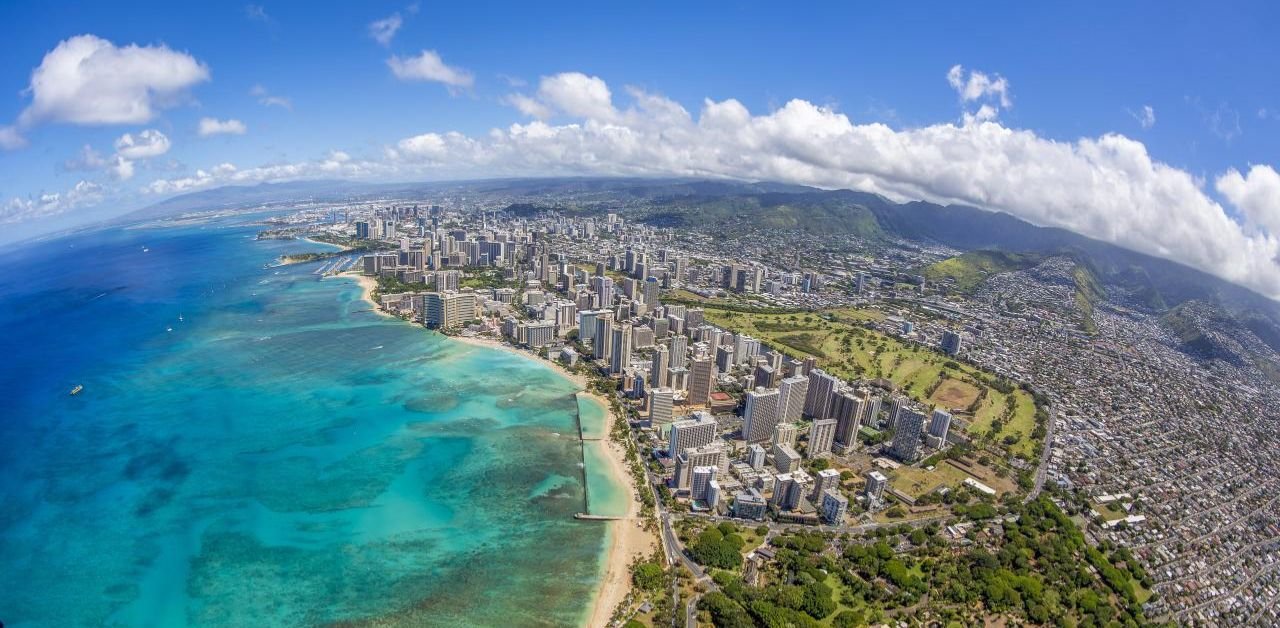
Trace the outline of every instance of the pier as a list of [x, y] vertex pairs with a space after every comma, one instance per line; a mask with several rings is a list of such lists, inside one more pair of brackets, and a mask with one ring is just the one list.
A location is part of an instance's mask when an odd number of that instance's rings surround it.
[[574, 519], [582, 520], [603, 521], [613, 521], [626, 519], [622, 516], [616, 516], [596, 515], [580, 512], [573, 515]]

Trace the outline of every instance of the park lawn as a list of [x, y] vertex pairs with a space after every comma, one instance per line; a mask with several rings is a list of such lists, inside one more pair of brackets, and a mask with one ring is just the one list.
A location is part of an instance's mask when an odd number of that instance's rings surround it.
[[[995, 441], [999, 442], [1008, 435], [1019, 435], [1019, 441], [1009, 448], [1012, 453], [1028, 458], [1033, 458], [1037, 452], [1038, 446], [1031, 434], [1035, 427], [1035, 402], [1030, 394], [1020, 388], [1013, 391], [1015, 398], [1015, 410], [1012, 420], [1008, 421], [996, 436]], [[989, 391], [986, 397], [971, 421], [966, 431], [970, 436], [978, 436], [987, 433], [995, 420], [1003, 414], [1007, 396], [993, 389]]]
[[841, 578], [833, 573], [829, 573], [823, 583], [832, 589], [832, 598], [836, 605], [836, 609], [829, 615], [819, 622], [821, 625], [828, 626], [832, 625], [835, 616], [845, 610], [851, 610], [851, 608], [842, 602], [843, 594], [845, 587]]
[[1094, 502], [1091, 505], [1093, 509], [1099, 513], [1105, 521], [1112, 521], [1125, 518], [1128, 514], [1115, 502], [1104, 503]]
[[1142, 585], [1140, 581], [1131, 578], [1130, 581], [1132, 587], [1137, 601], [1140, 605], [1145, 603], [1152, 597], [1153, 592]]
[[834, 308], [824, 311], [841, 320], [858, 322], [869, 321], [877, 321], [882, 320], [886, 317], [882, 312], [875, 310], [869, 310], [853, 307], [847, 307], [843, 308]]
[[969, 475], [960, 469], [948, 464], [939, 464], [931, 471], [924, 469], [904, 466], [889, 472], [890, 485], [898, 491], [916, 498], [929, 493], [944, 485], [953, 489], [960, 485]]

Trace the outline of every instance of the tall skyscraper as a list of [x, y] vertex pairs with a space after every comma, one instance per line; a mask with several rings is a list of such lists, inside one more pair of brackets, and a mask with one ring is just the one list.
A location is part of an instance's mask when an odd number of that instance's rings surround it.
[[674, 330], [671, 331], [676, 334], [670, 338], [668, 346], [668, 356], [670, 367], [685, 367], [687, 363], [686, 359], [688, 344], [688, 339]]
[[644, 279], [643, 290], [643, 301], [651, 308], [659, 304], [659, 296], [660, 288], [659, 283], [656, 278], [651, 276]]
[[902, 411], [908, 406], [908, 399], [900, 395], [895, 395], [891, 400], [887, 414], [886, 429], [892, 431], [896, 430], [898, 419]]
[[612, 353], [613, 339], [613, 313], [608, 311], [602, 311], [597, 313], [596, 318], [596, 327], [593, 340], [593, 358], [598, 359], [609, 359]]
[[810, 458], [827, 454], [831, 451], [838, 422], [834, 419], [815, 420], [811, 425], [807, 452]]
[[921, 444], [921, 438], [925, 423], [925, 416], [921, 413], [911, 410], [903, 410], [900, 414], [891, 449], [892, 455], [905, 462], [912, 462], [918, 457]]
[[945, 444], [952, 418], [951, 414], [940, 409], [935, 409], [932, 414], [929, 424], [928, 431], [929, 435], [938, 438], [941, 443]]
[[709, 484], [715, 479], [718, 469], [714, 466], [698, 466], [693, 468], [692, 473], [690, 492], [692, 499], [702, 501], [706, 500]]
[[840, 525], [844, 520], [848, 507], [848, 499], [834, 491], [828, 491], [820, 494], [819, 504], [822, 519], [830, 525]]
[[672, 422], [674, 395], [674, 391], [669, 388], [650, 388], [647, 395], [649, 400], [650, 420], [655, 424], [667, 424]]
[[795, 422], [801, 420], [806, 400], [809, 381], [807, 377], [801, 376], [794, 376], [783, 379], [780, 383], [780, 392], [782, 399], [781, 420], [787, 422]]
[[834, 438], [834, 442], [838, 443], [846, 449], [854, 445], [856, 441], [860, 418], [865, 400], [861, 397], [855, 395], [854, 391], [847, 389], [838, 392], [834, 397], [830, 407], [829, 416], [837, 422]]
[[814, 418], [827, 418], [831, 399], [839, 383], [839, 379], [819, 369], [814, 369], [808, 374], [809, 381], [806, 393], [805, 403], [803, 411], [805, 415]]
[[734, 356], [734, 349], [730, 346], [719, 346], [716, 350], [716, 364], [719, 372], [724, 373], [730, 372], [736, 364]]
[[753, 444], [748, 447], [748, 452], [747, 456], [748, 462], [752, 469], [758, 471], [762, 469], [766, 460], [766, 450], [761, 444]]
[[962, 345], [961, 336], [956, 332], [949, 330], [943, 332], [940, 342], [941, 349], [948, 355], [954, 356], [960, 353], [962, 349]]
[[688, 400], [690, 404], [699, 406], [707, 404], [714, 389], [716, 371], [714, 362], [708, 356], [692, 360], [690, 371], [690, 378]]
[[874, 502], [878, 502], [882, 499], [883, 493], [889, 482], [888, 478], [878, 471], [871, 471], [867, 476], [865, 492], [866, 496]]
[[780, 394], [777, 389], [757, 389], [747, 393], [742, 431], [744, 439], [749, 443], [764, 442], [771, 437], [778, 422], [778, 414]]
[[424, 312], [423, 318], [425, 326], [436, 329], [458, 329], [476, 317], [476, 295], [472, 292], [461, 292], [446, 291], [425, 293], [423, 302]]
[[612, 332], [612, 349], [610, 361], [610, 375], [621, 375], [630, 364], [632, 353], [632, 345], [633, 339], [631, 323], [623, 322], [622, 324], [614, 328]]
[[651, 385], [657, 387], [664, 387], [669, 385], [668, 371], [669, 367], [669, 354], [668, 350], [665, 346], [659, 345], [655, 348], [652, 358], [650, 373], [651, 375]]
[[860, 419], [860, 424], [875, 428], [881, 405], [881, 397], [868, 395], [862, 409], [862, 413]]
[[818, 472], [813, 485], [810, 501], [815, 504], [821, 504], [823, 494], [829, 491], [838, 492], [840, 481], [840, 471], [828, 468]]

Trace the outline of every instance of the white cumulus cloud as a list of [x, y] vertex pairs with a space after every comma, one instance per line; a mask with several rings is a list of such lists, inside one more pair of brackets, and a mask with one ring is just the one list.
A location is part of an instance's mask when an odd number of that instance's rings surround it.
[[[626, 89], [620, 105], [604, 80], [578, 72], [544, 77], [532, 102], [568, 119], [554, 125], [540, 118], [473, 136], [454, 132], [422, 133], [394, 142], [379, 160], [320, 160], [247, 169], [200, 170], [195, 177], [154, 181], [147, 190], [161, 194], [226, 183], [336, 176], [402, 179], [409, 177], [524, 176], [575, 174], [679, 176], [778, 181], [828, 188], [851, 188], [880, 194], [897, 201], [920, 199], [1005, 212], [1038, 225], [1058, 227], [1144, 253], [1177, 261], [1275, 297], [1280, 297], [1280, 242], [1264, 226], [1280, 222], [1265, 215], [1273, 170], [1252, 169], [1248, 176], [1228, 173], [1217, 185], [1222, 196], [1262, 229], [1238, 220], [1206, 192], [1201, 178], [1153, 158], [1141, 142], [1115, 133], [1063, 142], [1001, 124], [993, 117], [1008, 86], [1000, 77], [977, 79], [978, 107], [959, 121], [904, 129], [873, 122], [860, 123], [833, 108], [796, 99], [772, 111], [753, 113], [737, 100], [705, 100], [696, 114], [664, 96], [633, 88]], [[960, 70], [962, 101], [974, 78]], [[532, 110], [509, 100], [527, 114]]]
[[62, 192], [42, 193], [34, 197], [13, 197], [0, 206], [0, 224], [10, 224], [30, 220], [44, 218], [82, 207], [91, 206], [101, 202], [104, 196], [102, 185], [81, 179], [74, 187]]
[[394, 55], [386, 61], [396, 78], [407, 81], [424, 81], [439, 82], [453, 89], [464, 88], [470, 88], [474, 83], [474, 77], [469, 71], [456, 67], [447, 65], [435, 50], [423, 50], [418, 56], [402, 57]]
[[93, 35], [80, 35], [62, 41], [44, 57], [40, 65], [33, 70], [26, 92], [33, 100], [19, 115], [19, 125], [28, 126], [42, 122], [64, 122], [76, 124], [135, 124], [150, 121], [158, 109], [177, 104], [189, 88], [210, 78], [208, 67], [185, 52], [175, 51], [163, 45], [149, 46], [128, 45], [119, 47], [111, 42]]
[[399, 12], [387, 17], [373, 22], [369, 24], [368, 29], [370, 36], [381, 45], [388, 46], [404, 22]]
[[237, 119], [220, 120], [212, 117], [202, 117], [198, 124], [198, 135], [202, 137], [223, 134], [242, 135], [246, 133], [247, 129], [245, 124]]
[[125, 133], [116, 140], [115, 147], [118, 155], [128, 159], [138, 159], [155, 157], [166, 153], [170, 148], [170, 141], [163, 133], [154, 129], [148, 129], [135, 134]]
[[1270, 165], [1253, 165], [1244, 176], [1233, 167], [1216, 179], [1215, 187], [1230, 203], [1239, 209], [1250, 224], [1264, 229], [1272, 235], [1280, 236], [1280, 174]]
[[1007, 80], [998, 74], [990, 75], [980, 71], [972, 70], [966, 71], [962, 66], [957, 64], [950, 68], [947, 74], [947, 81], [957, 93], [963, 103], [987, 99], [991, 99], [998, 103], [1000, 107], [1007, 108], [1011, 107], [1010, 88]]

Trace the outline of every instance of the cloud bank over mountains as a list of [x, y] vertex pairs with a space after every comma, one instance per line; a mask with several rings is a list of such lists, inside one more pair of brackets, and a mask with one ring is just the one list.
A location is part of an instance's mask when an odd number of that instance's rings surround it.
[[[315, 160], [247, 167], [225, 162], [185, 174], [112, 189], [87, 180], [64, 193], [12, 199], [0, 207], [0, 224], [70, 210], [114, 194], [155, 198], [220, 185], [312, 178], [395, 179], [501, 176], [582, 175], [686, 176], [772, 181], [874, 192], [898, 201], [917, 199], [964, 204], [1007, 213], [1038, 225], [1058, 227], [1155, 256], [1175, 260], [1271, 296], [1280, 298], [1280, 176], [1271, 165], [1254, 164], [1245, 172], [1230, 169], [1208, 182], [1153, 157], [1141, 141], [1114, 133], [1063, 141], [1005, 125], [999, 116], [1014, 105], [1010, 81], [1002, 76], [956, 65], [944, 75], [962, 110], [957, 120], [899, 129], [879, 122], [860, 122], [831, 107], [796, 98], [771, 111], [753, 112], [736, 99], [704, 100], [695, 111], [659, 94], [628, 86], [616, 91], [602, 78], [573, 71], [555, 74], [501, 98], [517, 122], [472, 135], [440, 129], [389, 141], [379, 150], [355, 157], [337, 150]], [[0, 127], [0, 145], [19, 151], [26, 140], [20, 131], [40, 123], [103, 124], [146, 123], [161, 109], [180, 101], [191, 87], [209, 79], [209, 68], [189, 55], [161, 46], [123, 46], [87, 34], [61, 42], [31, 75], [30, 103], [12, 127]], [[445, 63], [434, 50], [424, 50], [415, 57], [390, 57], [388, 69], [401, 80], [438, 82], [453, 90], [474, 88], [474, 73]], [[103, 170], [113, 167], [116, 184], [133, 176], [132, 162], [168, 152], [170, 140], [151, 128], [120, 137], [112, 159], [100, 159]], [[242, 122], [208, 117], [200, 122], [200, 136], [244, 133]]]
[[[1154, 159], [1141, 142], [1115, 133], [1062, 142], [1003, 125], [992, 115], [966, 114], [961, 121], [898, 129], [879, 123], [859, 123], [839, 111], [796, 98], [768, 113], [753, 113], [736, 100], [705, 100], [695, 115], [670, 98], [627, 87], [627, 105], [620, 106], [603, 79], [572, 72], [544, 77], [534, 94], [512, 94], [505, 100], [530, 120], [475, 136], [452, 132], [431, 132], [400, 139], [377, 158], [317, 161], [242, 170], [228, 164], [196, 176], [152, 182], [150, 192], [167, 194], [223, 183], [239, 183], [314, 176], [380, 177], [598, 174], [607, 175], [719, 177], [746, 180], [766, 180], [874, 192], [899, 201], [916, 199], [971, 205], [1013, 215], [1038, 225], [1059, 227], [1148, 254], [1175, 260], [1274, 297], [1280, 295], [1280, 244], [1274, 234], [1280, 233], [1280, 178], [1270, 166], [1254, 166], [1245, 176], [1233, 170], [1219, 178], [1215, 187], [1247, 220], [1235, 221], [1194, 175]], [[1010, 107], [1007, 81], [974, 72], [954, 79], [963, 102], [995, 107]]]

